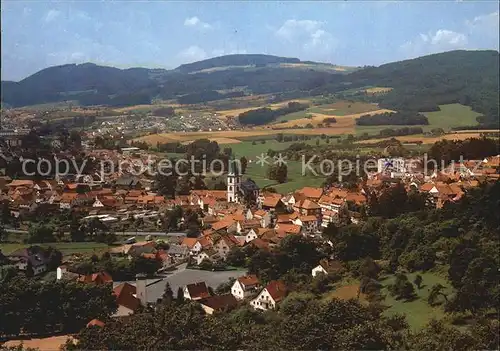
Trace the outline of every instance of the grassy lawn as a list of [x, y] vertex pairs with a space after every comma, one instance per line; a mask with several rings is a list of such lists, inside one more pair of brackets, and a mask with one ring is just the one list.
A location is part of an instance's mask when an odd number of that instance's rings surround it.
[[11, 243], [1, 243], [0, 248], [4, 254], [8, 254], [20, 248], [26, 247], [30, 245], [39, 245], [45, 247], [52, 246], [59, 250], [65, 255], [69, 255], [75, 253], [83, 253], [81, 254], [95, 253], [93, 252], [99, 253], [103, 251], [108, 248], [108, 245], [104, 243], [88, 242], [56, 242], [54, 243], [33, 244]]
[[[311, 140], [283, 142], [279, 142], [275, 140], [267, 140], [263, 145], [260, 141], [256, 141], [254, 146], [251, 141], [245, 141], [240, 143], [228, 145], [224, 147], [229, 147], [233, 150], [233, 155], [237, 158], [244, 156], [249, 159], [253, 159], [257, 156], [262, 154], [262, 153], [266, 154], [269, 149], [276, 151], [284, 150], [294, 143], [299, 143], [303, 142], [311, 145], [315, 145], [317, 138], [313, 138]], [[324, 140], [319, 141], [324, 143]]]
[[266, 186], [271, 186], [281, 193], [288, 193], [307, 186], [317, 187], [321, 185], [324, 179], [323, 177], [316, 177], [310, 174], [302, 175], [302, 161], [287, 161], [288, 173], [288, 182], [280, 184], [273, 180], [269, 180], [267, 177], [267, 172], [269, 165], [261, 166], [255, 163], [249, 164], [246, 172], [246, 176], [254, 180], [261, 189]]
[[387, 288], [388, 285], [393, 284], [395, 278], [391, 275], [381, 282], [384, 286], [381, 293], [386, 296], [384, 304], [389, 307], [383, 314], [390, 315], [397, 313], [405, 314], [411, 329], [416, 330], [421, 328], [427, 324], [432, 318], [439, 319], [443, 318], [445, 314], [441, 306], [432, 307], [427, 303], [427, 299], [431, 287], [438, 283], [446, 287], [445, 292], [450, 296], [453, 291], [448, 281], [443, 277], [435, 273], [429, 272], [424, 273], [411, 273], [407, 274], [409, 281], [412, 282], [417, 274], [421, 275], [423, 279], [422, 286], [420, 290], [415, 287], [418, 298], [413, 301], [407, 302], [403, 300], [397, 300], [391, 296]]
[[316, 106], [315, 108], [310, 110], [310, 112], [341, 116], [368, 112], [380, 109], [377, 105], [368, 103], [359, 102], [340, 101], [332, 104]]
[[476, 118], [482, 114], [472, 111], [470, 107], [459, 104], [448, 104], [446, 105], [439, 105], [440, 111], [431, 112], [427, 112], [423, 113], [428, 119], [429, 123], [432, 128], [443, 128], [445, 131], [453, 127], [466, 126], [473, 126], [478, 124]]
[[[441, 128], [448, 132], [452, 127], [471, 126], [477, 125], [476, 117], [480, 116], [481, 114], [471, 110], [470, 107], [459, 104], [448, 104], [446, 105], [439, 105], [440, 111], [421, 113], [428, 117], [429, 125], [422, 125], [408, 126], [411, 127], [421, 127], [425, 133], [435, 128]], [[399, 129], [405, 127], [405, 125], [388, 125], [366, 126], [356, 126], [356, 134], [359, 135], [366, 133], [371, 135], [378, 134], [381, 129]]]

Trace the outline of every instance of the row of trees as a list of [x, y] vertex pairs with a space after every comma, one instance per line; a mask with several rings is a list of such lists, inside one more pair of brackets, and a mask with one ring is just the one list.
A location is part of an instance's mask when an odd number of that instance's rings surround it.
[[8, 279], [0, 284], [0, 332], [1, 336], [18, 336], [22, 333], [27, 334], [35, 334], [53, 333], [57, 331], [64, 332], [76, 332], [86, 325], [92, 318], [107, 318], [117, 310], [116, 299], [112, 292], [111, 286], [98, 285], [59, 281], [55, 282], [47, 282], [24, 278], [19, 276]]
[[387, 112], [379, 114], [369, 115], [369, 114], [360, 116], [356, 121], [356, 124], [361, 126], [365, 125], [369, 126], [370, 125], [428, 125], [428, 119], [423, 115], [419, 113], [415, 112], [409, 112], [406, 111], [402, 112]]
[[137, 273], [138, 274], [145, 274], [149, 276], [153, 276], [161, 266], [161, 263], [157, 260], [145, 258], [140, 256], [131, 258], [131, 260], [123, 258], [116, 258], [110, 257], [109, 253], [105, 253], [100, 259], [94, 255], [86, 260], [80, 261], [71, 266], [70, 270], [76, 273], [86, 275], [103, 271], [105, 271], [110, 274], [115, 281], [121, 281], [134, 280]]
[[269, 123], [273, 121], [279, 117], [295, 112], [303, 111], [308, 108], [308, 104], [303, 104], [296, 102], [289, 102], [287, 106], [281, 108], [275, 109], [268, 108], [266, 107], [247, 111], [242, 113], [238, 115], [239, 123], [247, 125], [260, 125]]

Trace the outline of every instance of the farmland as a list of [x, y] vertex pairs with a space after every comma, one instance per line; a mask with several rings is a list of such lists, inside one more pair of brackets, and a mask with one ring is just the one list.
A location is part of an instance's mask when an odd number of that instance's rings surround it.
[[[432, 144], [438, 141], [446, 139], [447, 140], [464, 140], [470, 138], [479, 138], [483, 132], [496, 132], [493, 130], [484, 130], [480, 132], [476, 131], [467, 131], [455, 132], [447, 134], [440, 136], [412, 135], [394, 137], [399, 141], [408, 143], [415, 142], [421, 142], [424, 144]], [[376, 139], [364, 140], [356, 142], [359, 144], [368, 144], [375, 143], [390, 139], [392, 138], [380, 138]]]
[[167, 133], [155, 134], [144, 136], [134, 139], [134, 141], [143, 141], [151, 145], [156, 145], [157, 142], [163, 143], [176, 142], [191, 141], [204, 138], [212, 139], [221, 138], [242, 139], [252, 137], [261, 137], [265, 138], [280, 133], [292, 135], [319, 135], [323, 134], [328, 135], [338, 135], [348, 133], [352, 133], [354, 130], [353, 126], [338, 126], [334, 124], [331, 128], [320, 128], [310, 129], [302, 128], [282, 129], [260, 128], [226, 131], [201, 132]]
[[429, 119], [429, 125], [433, 128], [443, 128], [444, 130], [448, 130], [454, 127], [471, 126], [477, 125], [477, 121], [476, 118], [482, 114], [472, 111], [470, 107], [459, 104], [448, 104], [446, 105], [439, 105], [440, 111], [431, 112], [427, 112], [423, 114]]

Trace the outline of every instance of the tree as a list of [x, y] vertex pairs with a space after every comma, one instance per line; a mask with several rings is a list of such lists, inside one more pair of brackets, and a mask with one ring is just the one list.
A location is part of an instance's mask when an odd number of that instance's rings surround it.
[[462, 278], [456, 293], [447, 307], [448, 310], [457, 311], [470, 311], [474, 313], [492, 308], [498, 311], [500, 303], [498, 297], [500, 294], [500, 288], [498, 284], [499, 276], [498, 267], [494, 259], [487, 257], [478, 257], [470, 262], [469, 266]]
[[231, 277], [227, 281], [222, 283], [216, 288], [215, 293], [218, 295], [226, 294], [231, 292], [231, 288], [233, 285], [236, 279]]
[[377, 279], [380, 271], [380, 267], [377, 264], [371, 257], [368, 257], [364, 259], [359, 268], [359, 271], [361, 275], [372, 279]]
[[268, 171], [268, 177], [269, 179], [278, 181], [278, 183], [285, 183], [287, 180], [287, 175], [288, 171], [287, 166], [285, 163], [279, 163], [281, 164], [277, 164], [269, 166]]
[[412, 284], [408, 279], [406, 275], [400, 273], [396, 275], [396, 279], [394, 284], [389, 286], [389, 290], [391, 294], [397, 299], [401, 299], [410, 300], [414, 299], [416, 296], [414, 288]]
[[244, 156], [240, 158], [241, 169], [241, 173], [244, 174], [246, 173], [247, 166], [248, 164], [248, 159]]
[[415, 284], [420, 291], [421, 287], [421, 286], [423, 279], [421, 275], [417, 274], [414, 279], [413, 283]]
[[169, 303], [173, 302], [173, 292], [169, 283], [167, 282], [165, 286], [164, 293], [163, 291], [162, 298], [162, 302], [165, 303], [169, 304]]
[[[59, 332], [74, 333], [81, 329], [90, 320], [94, 318], [107, 319], [117, 310], [116, 299], [110, 286], [106, 285], [84, 284], [75, 282], [47, 281], [39, 281], [18, 276], [0, 284], [0, 333], [4, 335], [17, 335], [22, 332], [33, 334], [42, 334], [50, 332]], [[56, 301], [62, 301], [65, 303], [53, 303]]]
[[51, 242], [55, 241], [54, 234], [54, 230], [51, 226], [43, 224], [38, 224], [30, 227], [28, 231], [28, 242], [31, 243], [40, 243]]
[[179, 287], [177, 291], [176, 298], [177, 303], [182, 304], [184, 301], [184, 292], [182, 287]]
[[5, 229], [2, 222], [1, 224], [0, 222], [0, 242], [1, 242], [7, 239], [8, 237], [8, 233]]
[[427, 300], [428, 304], [432, 306], [436, 305], [437, 297], [442, 296], [448, 302], [447, 295], [442, 292], [445, 288], [444, 286], [438, 283], [438, 284], [433, 285], [430, 290]]

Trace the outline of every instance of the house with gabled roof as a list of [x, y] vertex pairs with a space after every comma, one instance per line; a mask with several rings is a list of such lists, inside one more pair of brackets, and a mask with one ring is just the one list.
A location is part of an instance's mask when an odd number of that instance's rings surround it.
[[183, 290], [185, 299], [194, 300], [192, 301], [200, 300], [204, 298], [210, 297], [210, 293], [207, 286], [205, 282], [196, 282], [198, 283], [189, 284], [185, 286]]
[[301, 189], [296, 191], [297, 193], [301, 194], [306, 198], [314, 201], [318, 201], [321, 197], [323, 194], [323, 188], [305, 187]]
[[334, 273], [338, 273], [344, 270], [345, 268], [342, 263], [343, 262], [333, 260], [323, 259], [322, 259], [317, 266], [312, 269], [311, 273], [313, 277], [315, 277], [320, 274], [324, 274], [326, 275]]
[[235, 307], [238, 305], [238, 302], [234, 296], [230, 294], [226, 294], [222, 295], [216, 295], [207, 297], [202, 299], [198, 301], [201, 305], [202, 309], [208, 314], [211, 315], [216, 312], [226, 311]]
[[86, 275], [80, 275], [77, 279], [78, 282], [87, 283], [92, 283], [98, 285], [102, 285], [114, 282], [111, 276], [111, 275], [104, 271], [100, 272], [98, 272]]
[[274, 229], [277, 231], [283, 232], [287, 234], [293, 234], [298, 235], [296, 234], [301, 234], [302, 230], [301, 226], [299, 225], [294, 224], [278, 223], [275, 227]]
[[307, 216], [300, 216], [292, 222], [296, 225], [302, 227], [302, 232], [309, 234], [310, 234], [314, 233], [318, 231], [319, 223], [318, 217], [314, 215], [311, 215]]
[[260, 282], [256, 275], [246, 275], [236, 279], [231, 288], [231, 293], [237, 300], [242, 300], [251, 296], [257, 293], [261, 287]]
[[288, 291], [286, 285], [281, 281], [271, 281], [258, 295], [257, 297], [250, 302], [251, 306], [255, 309], [266, 310], [275, 309], [278, 304], [286, 297]]
[[130, 315], [134, 313], [141, 305], [140, 299], [136, 297], [137, 290], [135, 285], [125, 282], [117, 286], [113, 289], [113, 293], [116, 297], [118, 308], [114, 315], [111, 317], [122, 317]]
[[321, 208], [316, 202], [306, 199], [295, 204], [294, 209], [294, 210], [302, 215], [320, 215], [321, 213]]

